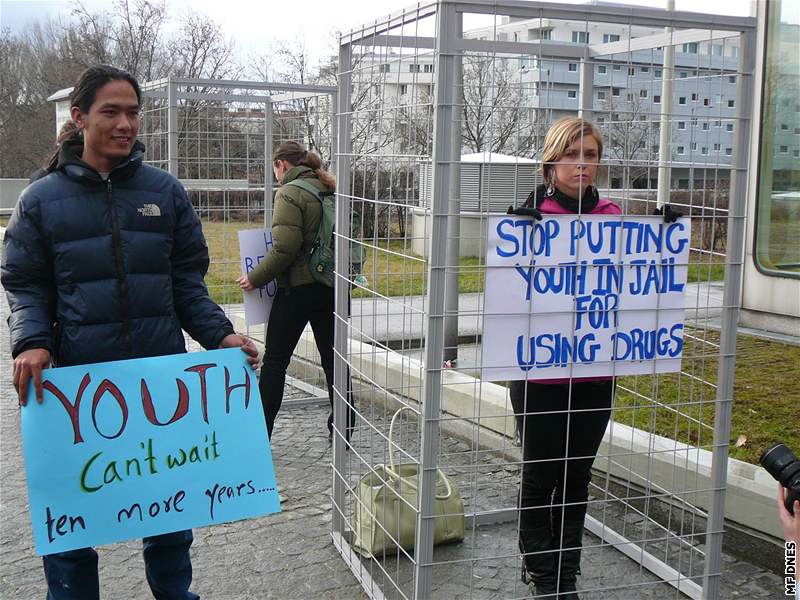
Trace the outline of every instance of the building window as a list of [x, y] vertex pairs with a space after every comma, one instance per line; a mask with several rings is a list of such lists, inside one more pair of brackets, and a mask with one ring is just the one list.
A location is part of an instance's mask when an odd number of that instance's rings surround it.
[[620, 71], [621, 69], [621, 65], [617, 64], [614, 64], [613, 66], [613, 70], [616, 71]]
[[602, 100], [606, 99], [606, 92], [601, 90], [602, 91], [598, 91], [597, 96], [598, 100]]
[[653, 99], [653, 103], [656, 104], [660, 104], [661, 102], [661, 95], [654, 95]]
[[659, 78], [662, 77], [662, 69], [655, 69], [654, 71], [655, 77]]
[[432, 64], [427, 64], [423, 65], [423, 71], [426, 73], [432, 73], [434, 70], [434, 65]]
[[718, 44], [712, 44], [711, 48], [711, 52], [712, 56], [722, 56], [723, 54], [723, 46]]
[[687, 101], [685, 96], [681, 96], [680, 98], [679, 96], [679, 105], [686, 105]]
[[732, 148], [728, 147], [726, 147], [725, 151], [725, 155], [727, 156], [731, 156], [732, 154]]
[[693, 128], [696, 128], [698, 125], [698, 118], [696, 117], [692, 117], [691, 120], [691, 124]]
[[647, 98], [648, 96], [648, 90], [644, 89], [643, 89], [639, 91], [639, 97], [642, 98]]
[[617, 97], [621, 96], [620, 95], [620, 88], [618, 87], [612, 87], [612, 96]]
[[784, 123], [780, 125], [780, 129], [786, 131], [788, 131], [789, 128], [787, 124]]
[[735, 100], [728, 100], [727, 103], [728, 108], [734, 108], [735, 106]]
[[606, 74], [607, 72], [607, 66], [605, 65], [599, 65], [598, 68], [598, 73], [601, 74]]
[[800, 127], [795, 127], [794, 130], [794, 134], [796, 135], [800, 135]]
[[800, 157], [800, 150], [793, 150], [793, 157], [796, 158]]
[[643, 73], [649, 73], [649, 67], [640, 67], [640, 72]]
[[573, 99], [577, 97], [577, 91], [575, 90], [568, 90], [567, 94], [568, 98]]
[[721, 121], [719, 120], [715, 120], [714, 122], [714, 126], [718, 128], [721, 127]]
[[683, 178], [678, 180], [678, 188], [681, 189], [689, 189], [689, 179], [687, 178]]
[[734, 130], [734, 124], [732, 123], [727, 123], [726, 126], [726, 131], [731, 132], [735, 131]]
[[703, 103], [703, 104], [705, 107], [709, 107], [711, 106], [711, 102], [709, 98], [704, 98]]
[[633, 100], [634, 96], [633, 93], [629, 92], [626, 94], [626, 98], [628, 102], [634, 101]]
[[677, 129], [680, 130], [685, 130], [686, 128], [686, 122], [684, 121], [679, 121], [677, 124]]
[[708, 147], [702, 147], [701, 150], [701, 154], [704, 155], [708, 155]]
[[721, 149], [721, 147], [719, 143], [715, 143], [713, 146], [713, 148], [715, 152], [719, 152]]
[[[789, 120], [793, 128], [800, 124], [797, 113], [791, 113], [792, 107], [797, 105], [797, 90], [800, 83], [800, 62], [786, 59], [797, 55], [797, 25], [789, 20], [793, 16], [792, 11], [785, 10], [782, 20], [778, 3], [766, 3], [764, 81], [761, 96], [763, 100], [760, 118], [761, 136], [755, 143], [759, 151], [755, 234], [753, 253], [757, 268], [772, 274], [787, 277], [800, 277], [800, 246], [797, 242], [800, 231], [800, 223], [796, 211], [800, 189], [800, 162], [789, 156], [788, 133], [781, 133], [780, 123]], [[798, 157], [793, 148], [792, 156]]]
[[697, 102], [698, 100], [698, 95], [697, 93], [693, 93], [692, 92], [691, 97], [692, 102]]
[[703, 122], [702, 126], [702, 130], [704, 131], [708, 131], [709, 130], [709, 126], [708, 122]]
[[577, 63], [568, 63], [568, 71], [572, 72], [576, 72], [577, 70]]
[[681, 71], [679, 75], [680, 78], [686, 78], [688, 77], [688, 73], [685, 71]]
[[685, 153], [685, 146], [681, 145], [678, 145], [676, 149], [676, 154], [680, 155], [684, 155]]
[[696, 41], [691, 43], [687, 43], [683, 44], [682, 49], [683, 53], [693, 54], [697, 54], [698, 50], [698, 45]]
[[690, 148], [692, 151], [696, 151], [697, 149], [697, 142], [692, 142]]
[[421, 65], [419, 64], [409, 64], [409, 72], [414, 73], [419, 73], [421, 70]]
[[603, 43], [615, 42], [620, 40], [620, 35], [618, 34], [603, 34]]
[[379, 73], [389, 73], [390, 71], [390, 65], [386, 63], [381, 63], [383, 64], [379, 64]]
[[635, 68], [633, 67], [629, 67], [627, 73], [628, 71], [628, 76], [632, 76], [631, 77], [635, 75]]
[[407, 84], [401, 84], [400, 87], [400, 95], [406, 95], [407, 93], [407, 88], [408, 88]]
[[589, 43], [589, 33], [585, 31], [572, 31], [572, 43], [576, 43], [587, 44]]
[[728, 77], [728, 81], [729, 83], [734, 84], [736, 83], [736, 76], [734, 75], [732, 75]]

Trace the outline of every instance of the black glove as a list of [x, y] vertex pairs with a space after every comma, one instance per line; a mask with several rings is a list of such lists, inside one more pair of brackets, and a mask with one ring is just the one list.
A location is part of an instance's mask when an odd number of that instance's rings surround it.
[[664, 204], [662, 208], [657, 208], [654, 210], [653, 215], [663, 215], [664, 221], [666, 223], [673, 223], [683, 216], [682, 212], [675, 210], [671, 208], [670, 204]]
[[538, 220], [542, 220], [542, 214], [538, 208], [525, 206], [515, 207], [510, 205], [506, 214], [512, 215], [527, 216], [531, 216]]

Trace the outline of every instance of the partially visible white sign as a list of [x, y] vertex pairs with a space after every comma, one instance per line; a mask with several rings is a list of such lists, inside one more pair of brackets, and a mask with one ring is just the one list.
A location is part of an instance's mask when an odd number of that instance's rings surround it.
[[[272, 247], [272, 232], [262, 229], [238, 231], [242, 274], [246, 275], [251, 271], [265, 258]], [[268, 321], [274, 297], [277, 290], [277, 282], [273, 279], [263, 287], [244, 292], [245, 320], [247, 326], [262, 324]]]
[[582, 216], [563, 215], [534, 222], [530, 217], [508, 215], [488, 218], [485, 298], [482, 343], [482, 378], [491, 381], [531, 380], [642, 374], [679, 371], [683, 346], [684, 310], [691, 228], [687, 217], [669, 225], [660, 217]]

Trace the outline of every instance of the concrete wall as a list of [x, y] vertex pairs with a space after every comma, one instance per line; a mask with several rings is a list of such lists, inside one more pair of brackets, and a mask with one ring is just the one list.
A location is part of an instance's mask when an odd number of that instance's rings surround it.
[[[702, 509], [708, 509], [711, 485], [711, 452], [617, 423], [610, 423], [594, 464], [596, 470], [609, 473], [641, 487], [648, 480], [655, 494], [660, 488], [680, 495], [683, 500]], [[482, 381], [454, 370], [444, 370], [442, 408], [449, 415], [464, 417], [464, 421], [447, 421], [448, 427], [462, 427], [465, 434], [471, 437], [474, 433], [472, 423], [480, 422], [482, 443], [495, 449], [508, 451], [512, 447], [515, 425], [507, 388], [497, 384]], [[765, 470], [757, 466], [729, 458], [726, 504], [726, 519], [746, 528], [773, 538], [781, 538], [782, 531], [776, 515], [775, 500], [777, 484]], [[374, 380], [375, 384], [401, 394], [408, 400], [420, 402], [424, 369], [419, 361], [393, 351], [387, 351], [362, 342], [350, 340], [350, 355], [354, 367]], [[310, 365], [320, 365], [311, 330], [307, 327], [298, 345], [295, 359]], [[244, 319], [233, 317], [234, 325], [239, 331], [244, 331]], [[378, 387], [369, 386], [369, 395], [377, 394]], [[474, 401], [477, 394], [481, 400], [478, 407]]]

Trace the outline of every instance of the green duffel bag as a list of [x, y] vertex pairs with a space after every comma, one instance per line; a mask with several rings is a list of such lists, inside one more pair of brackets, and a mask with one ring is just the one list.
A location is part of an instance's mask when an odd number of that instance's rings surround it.
[[[390, 454], [390, 465], [378, 464], [373, 470], [362, 477], [355, 492], [354, 523], [354, 549], [366, 557], [397, 553], [399, 547], [409, 551], [414, 548], [417, 519], [419, 465], [412, 463], [395, 465]], [[437, 470], [434, 545], [463, 540], [465, 523], [463, 503], [458, 489], [441, 470]], [[389, 432], [389, 440], [393, 439], [394, 425], [400, 413], [409, 408], [402, 408], [393, 415]]]

